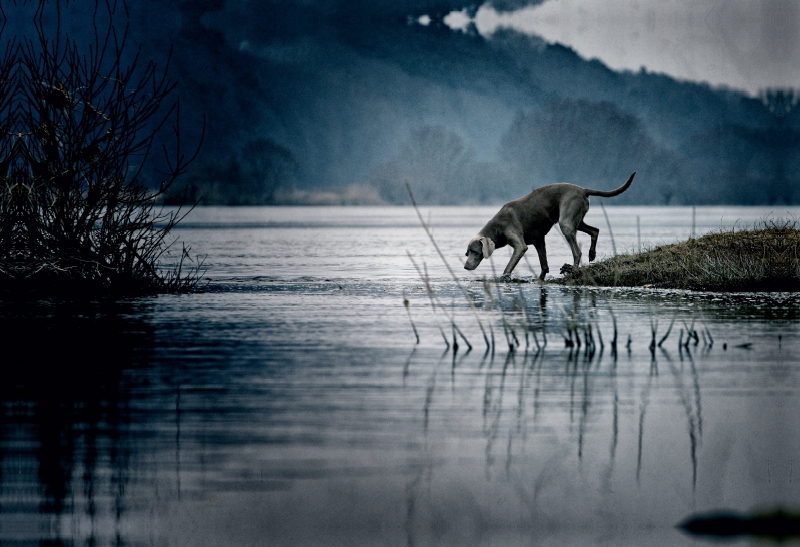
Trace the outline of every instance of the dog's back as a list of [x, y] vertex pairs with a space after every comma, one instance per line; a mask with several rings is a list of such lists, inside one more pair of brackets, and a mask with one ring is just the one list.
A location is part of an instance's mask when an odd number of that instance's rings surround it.
[[560, 218], [563, 210], [582, 205], [588, 208], [588, 199], [585, 189], [571, 183], [556, 183], [535, 189], [527, 195], [505, 205], [512, 207], [517, 213], [526, 233], [530, 231], [546, 233]]

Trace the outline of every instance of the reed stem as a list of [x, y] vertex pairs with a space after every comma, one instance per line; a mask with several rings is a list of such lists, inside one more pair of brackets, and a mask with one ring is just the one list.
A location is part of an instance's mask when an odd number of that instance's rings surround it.
[[416, 338], [416, 343], [418, 344], [420, 343], [420, 339], [415, 325], [410, 313], [410, 305], [405, 293], [405, 290], [403, 290], [403, 303], [408, 315], [412, 328]]
[[435, 240], [432, 233], [423, 218], [415, 199], [409, 183], [406, 180], [406, 187], [413, 206], [422, 226], [432, 243], [445, 266], [464, 295], [477, 321], [484, 338], [487, 348], [491, 347], [484, 327], [478, 315], [474, 304], [468, 292], [462, 285], [447, 261]]
[[656, 346], [661, 347], [662, 345], [670, 335], [672, 329], [675, 322], [676, 316], [678, 314], [674, 314], [670, 324], [665, 334], [660, 340]]

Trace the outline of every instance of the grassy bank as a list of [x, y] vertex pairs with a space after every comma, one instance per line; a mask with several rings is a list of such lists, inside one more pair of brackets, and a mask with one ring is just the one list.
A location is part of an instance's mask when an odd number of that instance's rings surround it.
[[715, 232], [679, 243], [654, 247], [639, 253], [619, 255], [581, 268], [577, 273], [565, 275], [559, 282], [566, 284], [583, 284], [605, 286], [649, 287], [717, 291], [800, 291], [800, 232], [797, 221], [764, 221], [754, 228]]

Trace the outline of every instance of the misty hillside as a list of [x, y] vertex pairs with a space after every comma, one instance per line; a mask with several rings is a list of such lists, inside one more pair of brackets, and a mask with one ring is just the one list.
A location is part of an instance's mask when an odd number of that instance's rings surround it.
[[[144, 56], [164, 63], [172, 47], [171, 72], [179, 83], [184, 118], [193, 122], [185, 137], [198, 136], [203, 117], [206, 121], [206, 140], [200, 159], [186, 178], [193, 197], [208, 203], [244, 204], [290, 202], [408, 203], [403, 181], [410, 181], [422, 203], [500, 203], [522, 195], [537, 186], [561, 180], [604, 190], [621, 185], [631, 172], [638, 171], [636, 184], [614, 203], [669, 204], [752, 204], [800, 202], [797, 142], [800, 137], [800, 124], [792, 93], [775, 89], [760, 99], [646, 72], [614, 72], [595, 60], [582, 59], [569, 48], [505, 30], [486, 40], [475, 32], [452, 31], [441, 22], [442, 16], [465, 5], [454, 1], [381, 1], [309, 0], [304, 2], [265, 0], [160, 1], [129, 0], [131, 40], [142, 44]], [[70, 4], [70, 18], [80, 19], [81, 0]], [[510, 9], [527, 3], [509, 0], [493, 5]], [[426, 27], [415, 22], [424, 13], [433, 19]]]

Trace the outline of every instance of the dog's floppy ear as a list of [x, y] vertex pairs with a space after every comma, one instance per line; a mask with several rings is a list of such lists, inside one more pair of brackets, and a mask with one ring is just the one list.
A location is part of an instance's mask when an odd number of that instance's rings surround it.
[[496, 246], [493, 240], [489, 238], [485, 237], [481, 237], [480, 240], [482, 244], [482, 248], [483, 254], [484, 259], [488, 259], [494, 251]]

